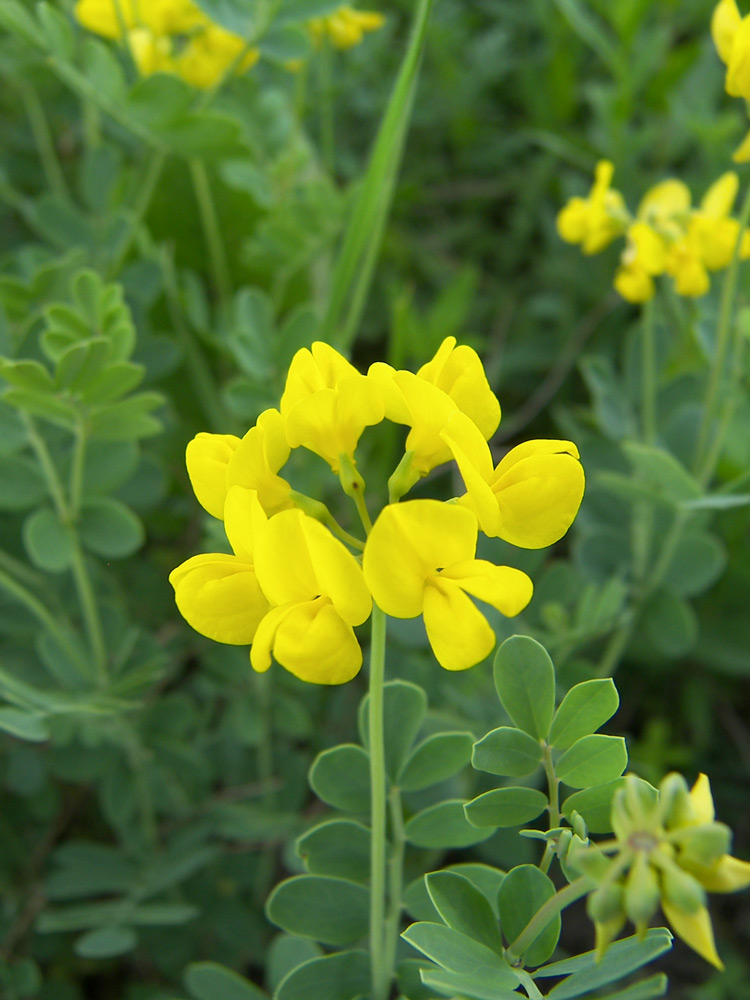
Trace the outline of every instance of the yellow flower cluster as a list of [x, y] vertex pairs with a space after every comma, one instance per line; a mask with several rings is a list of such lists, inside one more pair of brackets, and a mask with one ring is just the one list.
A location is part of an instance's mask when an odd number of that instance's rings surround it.
[[[240, 75], [251, 68], [259, 58], [259, 49], [249, 47], [241, 36], [227, 30], [209, 19], [193, 0], [76, 0], [75, 17], [87, 29], [106, 38], [126, 39], [139, 73], [145, 76], [160, 72], [179, 76], [193, 86], [203, 89], [214, 87], [230, 70]], [[355, 10], [346, 4], [327, 16], [310, 21], [307, 25], [314, 42], [326, 35], [338, 48], [347, 48], [359, 43], [365, 33], [379, 28], [385, 19], [378, 13]]]
[[597, 929], [597, 949], [601, 955], [628, 919], [644, 934], [659, 905], [674, 932], [701, 956], [718, 968], [723, 968], [715, 946], [711, 922], [706, 905], [706, 892], [731, 892], [750, 886], [750, 864], [729, 855], [731, 832], [726, 825], [716, 822], [709, 780], [702, 773], [690, 791], [681, 775], [673, 773], [663, 780], [658, 790], [635, 776], [629, 774], [613, 800], [612, 819], [615, 841], [601, 847], [586, 847], [580, 840], [571, 849], [568, 860], [598, 886], [588, 897], [588, 909]]
[[[615, 289], [628, 301], [638, 303], [651, 299], [655, 293], [655, 277], [666, 274], [673, 279], [675, 291], [681, 296], [696, 297], [706, 294], [710, 287], [709, 272], [724, 269], [731, 262], [740, 233], [739, 222], [730, 215], [738, 189], [738, 178], [734, 172], [726, 172], [708, 190], [697, 207], [692, 207], [690, 191], [684, 183], [675, 179], [668, 179], [650, 188], [642, 199], [634, 217], [629, 212], [621, 194], [610, 187], [615, 168], [608, 160], [597, 163], [594, 183], [587, 198], [573, 197], [558, 214], [557, 223], [558, 233], [567, 243], [580, 244], [585, 255], [602, 251], [616, 238], [624, 235], [626, 242], [614, 280]], [[750, 257], [750, 234], [744, 232], [739, 252], [742, 258]]]
[[[720, 58], [726, 65], [725, 89], [730, 96], [741, 97], [746, 101], [750, 101], [750, 14], [741, 17], [735, 0], [720, 0], [713, 13], [711, 27], [713, 39]], [[750, 162], [750, 131], [733, 155], [734, 162]]]
[[[522, 547], [539, 548], [552, 544], [568, 530], [581, 502], [585, 482], [576, 447], [568, 441], [531, 441], [514, 448], [495, 467], [487, 441], [497, 429], [501, 410], [476, 352], [448, 337], [431, 361], [414, 373], [375, 363], [364, 376], [328, 344], [317, 342], [293, 356], [279, 408], [265, 410], [244, 436], [200, 433], [186, 447], [187, 468], [197, 499], [210, 515], [222, 520], [232, 552], [195, 555], [170, 574], [179, 611], [197, 631], [219, 642], [251, 645], [250, 662], [256, 671], [267, 670], [273, 658], [298, 677], [314, 683], [338, 684], [349, 680], [359, 671], [363, 657], [353, 629], [369, 618], [373, 600], [387, 615], [407, 619], [422, 616], [437, 661], [448, 670], [463, 670], [486, 658], [495, 644], [494, 632], [470, 597], [489, 604], [508, 617], [520, 613], [532, 597], [532, 582], [522, 571], [475, 558], [479, 530]], [[343, 530], [321, 502], [297, 493], [280, 474], [293, 449], [301, 447], [323, 457], [355, 502], [368, 537], [362, 541]], [[390, 480], [390, 499], [372, 525], [364, 500], [365, 485], [354, 457], [363, 430], [386, 419], [408, 426], [404, 456]], [[437, 466], [455, 459], [465, 483], [466, 494], [446, 503], [430, 499], [399, 501], [411, 486]]]

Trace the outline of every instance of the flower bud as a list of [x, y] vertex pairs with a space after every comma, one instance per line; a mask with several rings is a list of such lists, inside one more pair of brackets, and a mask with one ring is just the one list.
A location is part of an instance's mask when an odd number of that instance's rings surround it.
[[568, 848], [566, 859], [567, 864], [596, 883], [600, 883], [604, 879], [612, 864], [612, 859], [603, 854], [600, 850], [584, 841], [576, 835], [574, 835]]
[[627, 878], [624, 891], [624, 908], [629, 919], [638, 927], [646, 927], [658, 908], [660, 895], [658, 877], [656, 872], [650, 864], [646, 852], [640, 851], [635, 854], [635, 859]]
[[675, 840], [681, 849], [680, 856], [695, 864], [708, 867], [716, 863], [721, 857], [729, 852], [731, 845], [731, 830], [723, 823], [713, 822], [676, 831]]
[[580, 839], [584, 841], [588, 839], [588, 831], [587, 826], [582, 816], [577, 811], [573, 810], [570, 814], [569, 821], [574, 832]]
[[606, 922], [595, 922], [595, 946], [596, 962], [601, 961], [609, 945], [618, 935], [624, 923], [624, 917], [618, 917]]
[[675, 865], [671, 864], [662, 869], [662, 897], [666, 903], [685, 913], [691, 914], [696, 912], [705, 905], [706, 895], [705, 891], [696, 878], [686, 872]]
[[616, 920], [622, 923], [624, 919], [623, 906], [624, 889], [620, 883], [610, 883], [601, 886], [589, 895], [587, 901], [587, 911], [590, 918], [598, 924], [607, 924]]
[[686, 825], [691, 822], [693, 812], [686, 780], [679, 774], [673, 771], [663, 779], [660, 785], [660, 804], [659, 809], [661, 821], [664, 826], [670, 829]]

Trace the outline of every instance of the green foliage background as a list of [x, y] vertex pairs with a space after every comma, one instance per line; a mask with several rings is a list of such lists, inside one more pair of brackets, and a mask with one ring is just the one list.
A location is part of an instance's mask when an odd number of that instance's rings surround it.
[[[339, 244], [405, 47], [412, 2], [388, 0], [386, 26], [351, 52], [312, 58], [303, 82], [283, 69], [291, 41], [270, 35], [259, 67], [206, 101], [173, 77], [133, 81], [120, 53], [76, 27], [67, 5], [9, 1], [0, 12], [0, 349], [6, 393], [0, 405], [0, 729], [0, 888], [0, 992], [14, 998], [160, 1000], [214, 996], [209, 961], [235, 968], [260, 988], [234, 985], [245, 1000], [272, 989], [299, 954], [264, 918], [263, 901], [280, 876], [303, 870], [292, 846], [320, 809], [307, 784], [307, 769], [317, 752], [354, 738], [363, 680], [329, 691], [303, 685], [279, 669], [252, 676], [245, 650], [213, 645], [191, 631], [177, 614], [166, 575], [189, 554], [223, 545], [192, 496], [184, 466], [184, 445], [199, 430], [243, 434], [264, 407], [276, 404], [290, 358], [317, 336], [336, 342], [340, 329], [322, 328]], [[736, 103], [728, 100], [708, 29], [712, 4], [703, 0], [475, 0], [436, 0], [413, 115], [379, 260], [352, 352], [355, 363], [422, 364], [449, 334], [478, 348], [503, 407], [500, 440], [508, 446], [531, 437], [568, 436], [580, 446], [589, 488], [576, 525], [554, 551], [521, 555], [537, 586], [533, 604], [517, 623], [495, 621], [499, 637], [529, 631], [552, 651], [563, 688], [616, 667], [621, 703], [614, 730], [628, 737], [632, 767], [654, 782], [668, 769], [710, 773], [719, 815], [735, 828], [737, 856], [750, 852], [750, 771], [747, 470], [750, 466], [750, 409], [745, 366], [714, 480], [708, 492], [689, 475], [706, 372], [711, 366], [719, 284], [700, 302], [668, 301], [657, 316], [659, 455], [638, 452], [638, 317], [610, 288], [617, 252], [584, 259], [555, 234], [554, 215], [570, 194], [586, 192], [595, 160], [609, 157], [631, 205], [660, 177], [678, 175], [698, 196], [726, 167], [745, 126]], [[420, 627], [400, 621], [393, 627], [399, 676], [424, 685], [431, 701], [426, 734], [469, 730], [476, 737], [502, 724], [486, 663], [461, 676], [446, 675], [432, 662]], [[682, 948], [666, 961], [674, 996], [698, 1000], [748, 997], [748, 899], [715, 900], [712, 909], [728, 971], [720, 978]], [[470, 798], [488, 787], [466, 771], [407, 798], [414, 813], [446, 798]], [[473, 848], [472, 857], [506, 868], [530, 858], [531, 844], [500, 832]], [[687, 502], [692, 514], [659, 582], [647, 584], [656, 545]], [[318, 497], [326, 491], [321, 466], [295, 457], [298, 488]], [[406, 859], [414, 878], [452, 859], [429, 844]], [[386, 481], [396, 440], [365, 450], [364, 460]], [[652, 530], [645, 557], [627, 525], [645, 503]], [[590, 947], [591, 927], [584, 918], [564, 942], [572, 950]], [[739, 322], [747, 326], [747, 285], [741, 276]], [[494, 559], [516, 559], [496, 540], [487, 546]]]

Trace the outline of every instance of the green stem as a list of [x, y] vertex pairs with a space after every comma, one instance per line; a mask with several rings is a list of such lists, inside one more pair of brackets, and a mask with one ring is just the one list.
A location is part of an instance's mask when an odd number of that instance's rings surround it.
[[[545, 742], [543, 746], [543, 764], [547, 780], [549, 797], [549, 830], [559, 827], [561, 817], [559, 803], [559, 789], [560, 781], [555, 772], [553, 761], [551, 747]], [[546, 873], [549, 869], [554, 853], [554, 847], [548, 842], [545, 847], [545, 851], [539, 868]]]
[[386, 615], [373, 603], [371, 634], [368, 719], [371, 788], [370, 925], [369, 933], [372, 983], [372, 1000], [387, 1000], [390, 990], [391, 972], [388, 968], [384, 928], [386, 909], [386, 807], [387, 781], [385, 758], [383, 708], [384, 698]]
[[161, 175], [166, 159], [166, 153], [160, 150], [154, 150], [150, 156], [137, 194], [132, 207], [128, 227], [128, 231], [110, 265], [110, 272], [114, 277], [118, 274], [149, 208], [155, 190]]
[[641, 430], [644, 443], [649, 444], [653, 443], [655, 435], [656, 419], [656, 361], [655, 338], [655, 311], [654, 298], [644, 302], [642, 317], [642, 381], [641, 390], [642, 424]]
[[739, 228], [732, 258], [724, 278], [721, 297], [716, 343], [716, 353], [711, 367], [696, 451], [696, 470], [701, 481], [706, 477], [706, 465], [712, 450], [709, 445], [719, 393], [722, 381], [730, 338], [732, 323], [732, 317], [739, 269], [741, 244], [750, 219], [750, 183], [746, 191], [739, 218]]
[[232, 285], [225, 248], [211, 190], [208, 174], [203, 162], [197, 159], [191, 159], [188, 163], [207, 247], [216, 290], [219, 297], [220, 304], [224, 306], [228, 303], [232, 292]]
[[333, 56], [332, 47], [328, 39], [324, 35], [316, 63], [319, 71], [320, 91], [320, 138], [323, 162], [329, 174], [333, 176], [335, 169], [335, 134], [333, 88]]
[[544, 1000], [543, 995], [534, 982], [530, 974], [522, 969], [517, 968], [513, 970], [518, 979], [530, 1000]]
[[70, 472], [69, 493], [69, 518], [74, 522], [80, 511], [83, 489], [83, 480], [85, 464], [86, 434], [83, 422], [79, 421], [76, 428]]
[[589, 892], [593, 887], [593, 883], [586, 877], [580, 877], [560, 890], [543, 904], [516, 938], [505, 951], [505, 957], [512, 964], [520, 960], [520, 958], [554, 916]]
[[392, 977], [394, 968], [401, 921], [403, 885], [403, 869], [405, 850], [405, 827], [400, 789], [393, 786], [388, 798], [392, 847], [389, 868], [388, 890], [389, 894], [389, 911], [386, 923], [385, 964], [389, 982]]
[[70, 202], [70, 194], [57, 154], [43, 106], [34, 87], [21, 77], [14, 80], [24, 105], [38, 151], [49, 189], [58, 198], [66, 202]]

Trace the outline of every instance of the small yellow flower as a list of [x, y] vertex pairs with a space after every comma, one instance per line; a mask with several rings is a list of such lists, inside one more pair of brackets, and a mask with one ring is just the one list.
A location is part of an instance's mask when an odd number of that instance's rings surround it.
[[[175, 71], [187, 82], [198, 89], [208, 89], [216, 85], [230, 69], [246, 47], [245, 39], [219, 26], [207, 21], [203, 29], [192, 34], [187, 43], [175, 62]], [[253, 67], [261, 54], [257, 48], [249, 48], [234, 70], [239, 75]]]
[[711, 27], [713, 39], [720, 57], [727, 67], [725, 82], [725, 89], [730, 96], [741, 97], [750, 101], [750, 15], [741, 17], [735, 0], [722, 0], [714, 10]]
[[447, 424], [442, 435], [452, 452], [468, 492], [458, 501], [474, 513], [483, 532], [492, 537], [499, 537], [519, 547], [535, 549], [549, 546], [561, 538], [572, 524], [582, 499], [585, 479], [577, 448], [571, 441], [535, 440], [516, 446], [494, 467], [490, 449], [473, 426], [460, 414], [456, 414]]
[[587, 198], [573, 197], [557, 216], [557, 230], [562, 239], [573, 244], [581, 243], [584, 254], [594, 254], [603, 250], [625, 230], [629, 216], [621, 193], [610, 186], [615, 166], [609, 161], [602, 160], [597, 163], [595, 170], [595, 180]]
[[339, 473], [343, 455], [354, 463], [354, 453], [364, 428], [380, 422], [385, 414], [382, 395], [372, 380], [362, 375], [331, 346], [322, 342], [315, 342], [310, 350], [303, 348], [292, 359], [280, 408], [285, 424], [287, 439], [291, 447], [304, 447], [323, 457], [335, 472]]
[[635, 303], [643, 302], [652, 298], [655, 293], [654, 277], [665, 272], [667, 261], [667, 245], [664, 239], [645, 221], [636, 221], [628, 227], [626, 238], [626, 246], [621, 256], [620, 265], [614, 279], [614, 287], [626, 300]]
[[467, 669], [485, 658], [495, 645], [495, 635], [486, 619], [469, 598], [469, 594], [494, 607], [508, 617], [518, 615], [532, 597], [532, 583], [524, 572], [476, 559], [477, 523], [473, 514], [464, 508], [434, 500], [414, 500], [385, 507], [377, 519], [367, 540], [363, 560], [364, 577], [378, 606], [389, 616], [408, 619], [423, 615], [428, 638], [438, 662], [447, 670]]
[[187, 33], [207, 19], [192, 0], [121, 0], [117, 3], [113, 0], [78, 0], [74, 9], [75, 16], [79, 23], [92, 32], [111, 39], [122, 39], [123, 27], [127, 31], [136, 28], [146, 28], [155, 36]]
[[347, 49], [357, 45], [361, 42], [365, 34], [379, 29], [385, 22], [384, 16], [378, 12], [356, 10], [348, 5], [342, 5], [332, 13], [320, 18], [311, 19], [307, 24], [315, 42], [319, 44], [325, 37], [329, 38], [333, 45], [340, 49]]

